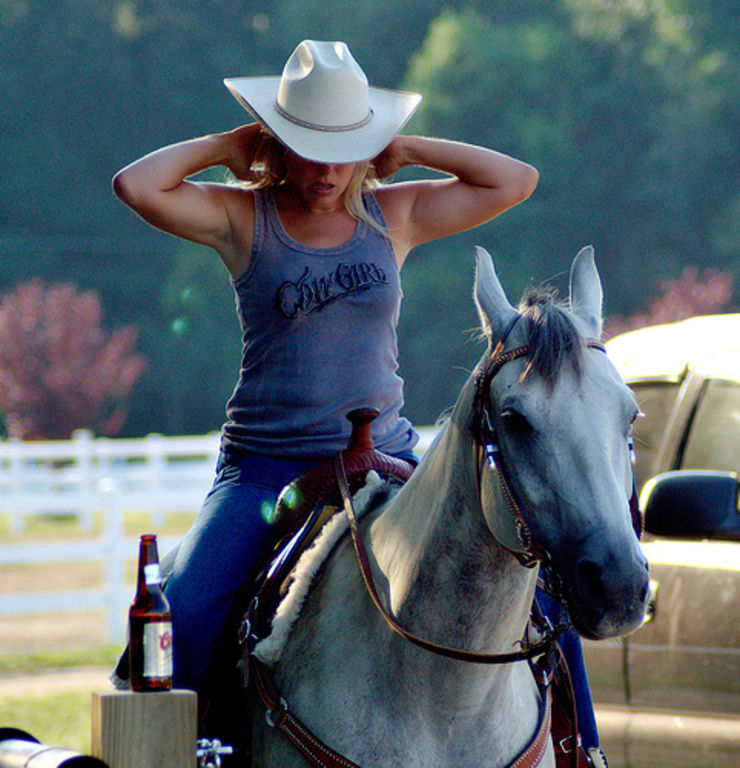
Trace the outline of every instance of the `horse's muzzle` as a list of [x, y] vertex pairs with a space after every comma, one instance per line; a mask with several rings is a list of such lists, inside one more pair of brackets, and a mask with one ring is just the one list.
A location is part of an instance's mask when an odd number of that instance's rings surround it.
[[565, 578], [566, 597], [571, 618], [577, 631], [586, 638], [596, 640], [627, 635], [641, 626], [644, 620], [649, 594], [648, 563], [638, 548], [633, 558], [608, 557], [604, 562], [597, 562], [585, 557], [578, 560], [569, 577]]

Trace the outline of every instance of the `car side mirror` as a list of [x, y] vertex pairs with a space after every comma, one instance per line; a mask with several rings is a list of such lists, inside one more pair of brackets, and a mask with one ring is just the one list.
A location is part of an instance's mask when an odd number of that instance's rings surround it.
[[738, 481], [736, 473], [716, 471], [691, 471], [683, 470], [664, 473], [651, 478], [645, 485], [640, 497], [640, 506], [645, 516], [645, 530], [651, 534], [678, 539], [709, 539], [740, 540], [740, 513], [738, 509]]

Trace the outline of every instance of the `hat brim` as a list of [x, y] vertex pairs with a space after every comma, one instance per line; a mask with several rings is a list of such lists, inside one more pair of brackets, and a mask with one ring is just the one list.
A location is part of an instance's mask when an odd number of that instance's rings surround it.
[[224, 83], [238, 102], [281, 141], [301, 157], [318, 162], [333, 163], [349, 163], [371, 159], [380, 153], [403, 127], [417, 109], [422, 97], [416, 93], [373, 87], [369, 87], [369, 98], [372, 115], [369, 121], [360, 127], [344, 130], [330, 130], [310, 128], [295, 123], [280, 114], [275, 107], [281, 77], [239, 77], [224, 79]]

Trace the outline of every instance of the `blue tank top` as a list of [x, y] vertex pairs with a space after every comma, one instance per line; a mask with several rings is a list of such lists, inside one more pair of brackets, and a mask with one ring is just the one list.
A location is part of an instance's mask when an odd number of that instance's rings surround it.
[[[351, 428], [345, 414], [359, 407], [372, 407], [380, 412], [371, 427], [376, 448], [392, 455], [411, 450], [419, 439], [408, 420], [399, 415], [403, 405], [403, 383], [397, 372], [397, 326], [402, 295], [400, 278], [390, 239], [359, 221], [352, 239], [337, 247], [316, 250], [291, 238], [281, 223], [272, 191], [255, 192], [254, 246], [247, 272], [233, 281], [243, 346], [239, 380], [226, 408], [227, 421], [223, 429], [223, 445], [264, 454], [297, 458], [327, 458], [346, 447]], [[385, 227], [384, 217], [373, 194], [367, 194], [364, 202], [372, 217]]]

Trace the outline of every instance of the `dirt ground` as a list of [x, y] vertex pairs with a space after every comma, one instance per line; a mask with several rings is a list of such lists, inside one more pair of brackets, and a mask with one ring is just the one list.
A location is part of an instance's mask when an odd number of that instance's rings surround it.
[[[79, 651], [84, 664], [85, 648], [98, 648], [106, 643], [106, 617], [104, 611], [77, 611], [71, 614], [50, 614], [15, 616], [0, 616], [0, 656], [38, 654], [43, 655], [52, 651], [71, 650]], [[38, 673], [32, 671], [0, 673], [0, 698], [27, 695], [40, 696], [67, 691], [113, 690], [108, 677], [110, 668], [86, 666], [72, 669], [44, 670]]]
[[51, 670], [40, 673], [29, 673], [0, 676], [0, 699], [7, 697], [29, 696], [40, 697], [70, 691], [92, 692], [97, 691], [112, 691], [113, 687], [108, 677], [110, 672], [108, 668], [90, 667]]
[[106, 644], [106, 617], [104, 611], [77, 611], [67, 614], [48, 614], [13, 616], [0, 616], [0, 655], [42, 653], [56, 650], [91, 647], [99, 647]]

